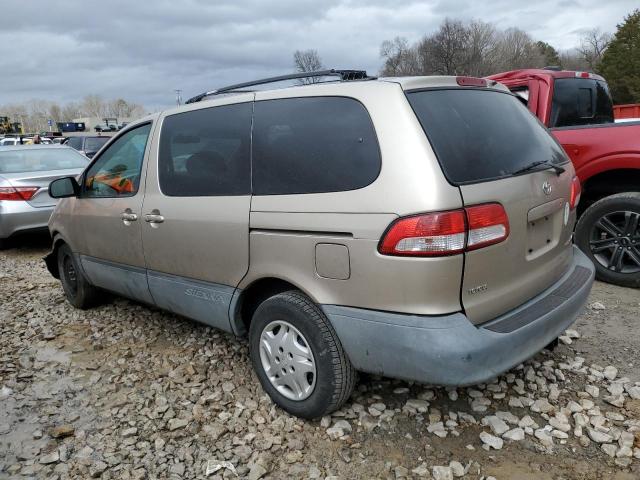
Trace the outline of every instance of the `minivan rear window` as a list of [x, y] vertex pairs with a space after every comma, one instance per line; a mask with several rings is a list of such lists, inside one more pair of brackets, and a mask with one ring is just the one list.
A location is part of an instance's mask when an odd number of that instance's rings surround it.
[[548, 161], [558, 165], [569, 161], [558, 143], [519, 100], [511, 94], [490, 90], [456, 88], [452, 89], [438, 89], [409, 92], [407, 96], [432, 146], [447, 179], [454, 185], [474, 183], [507, 177], [536, 161]]

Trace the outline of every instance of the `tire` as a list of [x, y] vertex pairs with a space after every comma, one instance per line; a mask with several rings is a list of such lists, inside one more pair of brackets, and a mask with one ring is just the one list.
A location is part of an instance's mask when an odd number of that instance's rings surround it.
[[[249, 338], [251, 361], [263, 388], [276, 404], [292, 415], [307, 419], [314, 419], [339, 409], [351, 395], [356, 381], [356, 372], [343, 349], [335, 331], [321, 309], [306, 296], [299, 291], [289, 291], [270, 297], [259, 305], [254, 314], [250, 325]], [[274, 345], [284, 345], [284, 351], [274, 347], [271, 356], [265, 343], [271, 341]], [[296, 384], [303, 388], [291, 388], [302, 375], [306, 375]], [[290, 341], [283, 340], [279, 344], [277, 339], [281, 335]], [[271, 369], [267, 372], [269, 360], [273, 360]], [[297, 366], [298, 371], [288, 371]], [[280, 382], [279, 387], [272, 382]], [[314, 373], [307, 371], [313, 369]]]
[[606, 197], [591, 205], [581, 216], [578, 222], [575, 233], [575, 240], [577, 245], [592, 261], [596, 268], [596, 278], [602, 281], [625, 287], [640, 288], [640, 192], [627, 192]]
[[81, 309], [87, 309], [97, 304], [99, 299], [99, 290], [89, 283], [78, 266], [69, 246], [65, 244], [58, 248], [57, 254], [58, 268], [61, 283], [67, 300], [75, 307]]
[[6, 238], [8, 239], [0, 239], [0, 250], [5, 250], [10, 248], [11, 247], [11, 243], [10, 239]]

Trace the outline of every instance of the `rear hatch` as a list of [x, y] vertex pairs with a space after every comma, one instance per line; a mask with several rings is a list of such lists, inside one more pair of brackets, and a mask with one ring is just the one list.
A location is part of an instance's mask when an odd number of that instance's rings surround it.
[[571, 237], [575, 214], [569, 207], [574, 170], [562, 148], [541, 124], [514, 96], [500, 90], [456, 87], [408, 91], [407, 96], [420, 121], [449, 182], [459, 188], [465, 207], [497, 202], [504, 207], [509, 223], [507, 239], [499, 243], [465, 253], [464, 271], [461, 293], [462, 305], [469, 319], [476, 324], [490, 320], [528, 301], [559, 279], [567, 269], [572, 259]]

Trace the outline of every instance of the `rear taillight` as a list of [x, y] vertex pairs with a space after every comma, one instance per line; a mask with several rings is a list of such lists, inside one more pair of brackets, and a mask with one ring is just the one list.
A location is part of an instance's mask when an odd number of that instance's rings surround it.
[[495, 203], [479, 205], [466, 208], [468, 223], [468, 231], [467, 250], [473, 250], [501, 242], [507, 238], [509, 234], [509, 223], [507, 215], [502, 205]]
[[424, 256], [434, 256], [455, 254], [464, 251], [466, 232], [466, 222], [464, 210], [446, 211], [402, 218], [396, 221], [390, 226], [379, 245], [379, 252], [388, 255]]
[[464, 209], [442, 212], [438, 212], [401, 218], [392, 223], [379, 243], [378, 250], [381, 254], [401, 256], [441, 256], [457, 254], [467, 250], [473, 250], [501, 242], [509, 236], [509, 227], [508, 218], [502, 205], [495, 203], [468, 207]]
[[17, 201], [25, 201], [31, 199], [36, 192], [38, 191], [40, 187], [0, 187], [0, 200]]
[[570, 209], [575, 209], [579, 203], [581, 195], [581, 184], [579, 178], [575, 175], [572, 180], [570, 195], [570, 202], [569, 200]]

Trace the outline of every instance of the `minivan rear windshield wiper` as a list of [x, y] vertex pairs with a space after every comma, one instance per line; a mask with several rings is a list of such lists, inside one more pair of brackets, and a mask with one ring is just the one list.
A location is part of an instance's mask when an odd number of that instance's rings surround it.
[[541, 161], [536, 161], [522, 168], [512, 172], [513, 175], [517, 175], [532, 170], [537, 167], [543, 165], [548, 168], [552, 168], [558, 176], [565, 172], [566, 169], [547, 160], [543, 160]]

